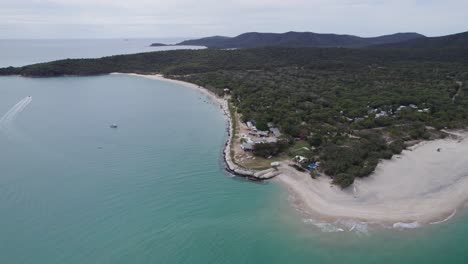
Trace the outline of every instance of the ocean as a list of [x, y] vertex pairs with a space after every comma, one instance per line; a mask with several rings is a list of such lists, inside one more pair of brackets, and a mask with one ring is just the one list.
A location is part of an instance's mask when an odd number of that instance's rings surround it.
[[166, 50], [183, 49], [200, 49], [204, 47], [188, 46], [173, 46], [151, 47], [151, 43], [176, 44], [184, 39], [165, 38], [167, 39], [44, 39], [38, 40], [10, 39], [4, 40], [0, 39], [0, 67], [15, 66], [20, 66], [62, 59], [73, 58], [94, 58], [106, 56]]
[[[226, 121], [216, 105], [209, 102], [205, 95], [177, 84], [124, 75], [108, 75], [92, 77], [27, 78], [14, 76], [0, 78], [0, 263], [237, 263], [468, 263], [468, 213], [460, 213], [447, 223], [408, 230], [378, 229], [355, 223], [346, 223], [350, 228], [338, 229], [334, 223], [323, 223], [306, 218], [290, 205], [288, 192], [274, 182], [255, 184], [225, 173], [221, 154], [226, 137]], [[126, 48], [110, 47], [103, 52], [92, 49], [94, 40], [87, 40], [87, 54], [66, 53], [67, 47], [63, 47], [62, 53], [55, 54], [54, 49], [34, 48], [38, 44], [30, 40], [0, 50], [0, 65], [18, 65], [68, 57], [97, 57], [107, 55]], [[28, 52], [41, 51], [30, 58], [22, 56], [14, 57], [31, 44]], [[130, 52], [148, 51], [146, 46], [141, 45]], [[61, 40], [52, 44], [58, 47], [69, 42]], [[0, 41], [0, 46], [6, 47], [8, 43]], [[115, 122], [119, 128], [109, 128]]]

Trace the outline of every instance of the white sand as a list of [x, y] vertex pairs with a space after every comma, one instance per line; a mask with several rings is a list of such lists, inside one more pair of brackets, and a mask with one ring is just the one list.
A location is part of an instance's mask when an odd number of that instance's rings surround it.
[[[226, 103], [226, 100], [217, 96], [217, 95], [205, 88], [192, 83], [190, 83], [182, 81], [170, 79], [163, 77], [164, 76], [160, 74], [148, 75], [139, 74], [127, 73], [129, 74], [123, 73], [110, 73], [113, 75], [126, 75], [140, 77], [149, 79], [175, 83], [183, 86], [188, 88], [195, 89], [208, 96], [213, 102], [217, 103], [223, 107], [224, 107]], [[223, 110], [228, 110], [227, 108], [225, 109], [223, 108]]]
[[[468, 140], [461, 141], [446, 139], [421, 143], [410, 150], [405, 150], [401, 155], [395, 156], [392, 160], [381, 162], [374, 173], [367, 178], [356, 180], [354, 185], [343, 191], [338, 187], [331, 185], [329, 179], [323, 176], [315, 180], [306, 174], [300, 173], [288, 166], [282, 166], [283, 174], [277, 178], [280, 182], [284, 183], [299, 202], [299, 206], [306, 211], [322, 217], [331, 219], [348, 218], [372, 222], [385, 223], [397, 223], [397, 222], [422, 224], [442, 222], [452, 217], [458, 208], [463, 206], [468, 199]], [[437, 148], [441, 148], [441, 152], [437, 152]]]

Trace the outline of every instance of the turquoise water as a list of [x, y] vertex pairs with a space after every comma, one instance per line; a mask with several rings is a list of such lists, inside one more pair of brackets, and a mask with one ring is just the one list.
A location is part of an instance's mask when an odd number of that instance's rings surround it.
[[[0, 77], [0, 113], [6, 113], [15, 104], [30, 95], [33, 101], [1, 125], [0, 150], [0, 263], [320, 263], [466, 263], [468, 239], [467, 217], [458, 217], [448, 224], [407, 231], [372, 230], [367, 233], [344, 232], [327, 233], [306, 222], [289, 205], [286, 192], [274, 184], [256, 184], [233, 178], [222, 170], [221, 150], [225, 139], [225, 122], [217, 106], [206, 103], [206, 98], [198, 92], [174, 84], [127, 76], [103, 76], [97, 77], [34, 79], [15, 77]], [[119, 129], [111, 129], [108, 124], [119, 123]]]
[[[94, 77], [39, 78], [0, 77], [0, 263], [274, 263], [468, 263], [468, 215], [465, 211], [446, 224], [430, 226], [413, 230], [356, 230], [352, 232], [326, 232], [307, 221], [289, 205], [287, 192], [274, 183], [256, 184], [232, 177], [223, 170], [221, 152], [226, 136], [225, 122], [218, 106], [207, 103], [205, 96], [196, 91], [175, 84], [129, 76], [114, 75]], [[119, 123], [118, 129], [108, 128], [111, 123]]]

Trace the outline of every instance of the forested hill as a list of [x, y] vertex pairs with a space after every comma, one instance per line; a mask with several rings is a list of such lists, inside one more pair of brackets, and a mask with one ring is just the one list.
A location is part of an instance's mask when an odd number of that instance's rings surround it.
[[389, 50], [383, 49], [353, 49], [331, 48], [300, 48], [266, 47], [262, 48], [227, 50], [212, 49], [196, 50], [180, 50], [111, 56], [98, 59], [69, 59], [37, 64], [14, 68], [10, 67], [0, 69], [0, 75], [19, 75], [35, 77], [41, 77], [71, 75], [95, 75], [116, 72], [161, 73], [175, 75], [202, 73], [220, 70], [267, 70], [282, 67], [304, 67], [308, 69], [345, 69], [353, 67], [367, 67], [374, 64], [379, 65], [402, 63], [423, 63], [431, 62], [468, 64], [468, 49], [443, 49], [439, 50], [423, 49], [393, 49]]
[[247, 48], [269, 46], [298, 47], [344, 47], [353, 48], [390, 43], [396, 43], [413, 39], [424, 38], [423, 35], [415, 33], [400, 33], [376, 37], [365, 38], [349, 35], [327, 34], [323, 34], [308, 32], [267, 33], [249, 32], [251, 33], [245, 33], [235, 37], [222, 37], [218, 36], [184, 41], [176, 45], [181, 45], [204, 46], [211, 48]]
[[424, 49], [435, 49], [458, 48], [468, 48], [468, 32], [463, 32], [465, 33], [461, 33], [450, 35], [438, 37], [428, 37], [420, 39], [414, 39], [397, 43], [393, 43], [389, 44], [390, 43], [375, 46], [381, 48], [401, 48]]
[[[368, 176], [376, 167], [380, 159], [390, 159], [393, 154], [400, 153], [407, 142], [423, 139], [433, 139], [443, 136], [442, 128], [467, 128], [468, 121], [468, 48], [422, 49], [360, 49], [326, 48], [291, 48], [270, 47], [262, 48], [227, 50], [216, 49], [194, 50], [182, 50], [114, 56], [97, 59], [70, 59], [15, 68], [0, 68], [0, 75], [19, 75], [41, 77], [71, 75], [92, 75], [116, 72], [139, 73], [163, 73], [168, 77], [198, 84], [222, 95], [225, 87], [231, 90], [234, 105], [244, 121], [255, 120], [258, 129], [268, 129], [267, 122], [274, 122], [284, 135], [284, 139], [276, 143], [260, 144], [254, 151], [255, 155], [267, 157], [282, 153], [301, 155], [313, 161], [320, 161], [320, 170], [334, 177], [334, 182], [344, 188], [352, 184], [355, 178]], [[296, 141], [301, 143], [300, 152], [294, 151]]]

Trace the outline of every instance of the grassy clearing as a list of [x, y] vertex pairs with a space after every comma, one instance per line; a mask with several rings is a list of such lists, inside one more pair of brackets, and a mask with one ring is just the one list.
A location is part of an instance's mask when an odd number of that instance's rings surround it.
[[290, 158], [292, 158], [298, 155], [301, 156], [309, 156], [309, 154], [313, 151], [307, 141], [296, 141], [293, 146], [291, 146], [288, 152], [289, 159]]

